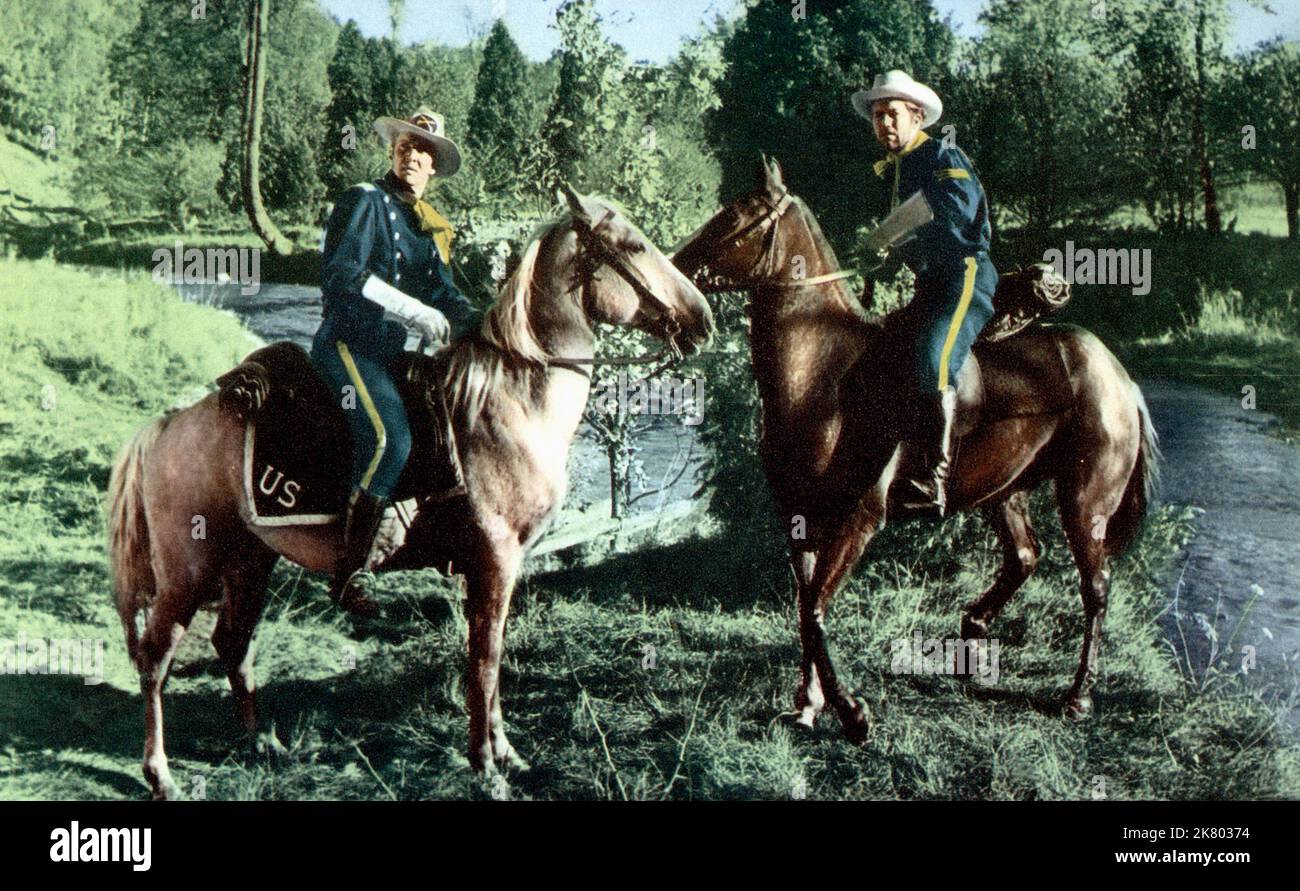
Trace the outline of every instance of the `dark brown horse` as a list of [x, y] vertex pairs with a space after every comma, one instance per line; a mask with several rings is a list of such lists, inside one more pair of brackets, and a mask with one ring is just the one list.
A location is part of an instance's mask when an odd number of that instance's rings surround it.
[[[567, 457], [587, 400], [590, 380], [580, 367], [594, 354], [594, 322], [634, 327], [692, 350], [709, 341], [713, 319], [705, 298], [632, 223], [602, 202], [569, 193], [570, 213], [543, 229], [487, 314], [478, 336], [455, 345], [446, 380], [468, 495], [420, 514], [405, 543], [379, 570], [454, 565], [467, 579], [469, 759], [477, 771], [524, 764], [507, 739], [502, 716], [499, 677], [506, 617], [521, 561], [562, 503], [567, 485]], [[221, 408], [215, 392], [189, 408], [148, 424], [125, 448], [113, 468], [109, 497], [110, 551], [117, 601], [146, 704], [144, 772], [155, 798], [177, 796], [164, 751], [161, 693], [175, 651], [199, 605], [221, 599], [221, 610], [212, 641], [232, 684], [237, 712], [251, 733], [257, 724], [250, 643], [273, 566], [281, 555], [311, 570], [330, 572], [341, 544], [341, 525], [254, 526], [241, 482], [244, 423]], [[206, 517], [206, 537], [197, 540], [189, 534], [193, 516]]]
[[[753, 368], [762, 405], [761, 461], [787, 530], [797, 585], [803, 673], [795, 697], [795, 721], [810, 727], [828, 700], [851, 738], [865, 738], [870, 717], [835, 676], [823, 624], [832, 598], [888, 516], [918, 516], [906, 509], [908, 479], [923, 475], [921, 456], [907, 441], [916, 434], [910, 404], [908, 311], [871, 319], [843, 285], [834, 255], [808, 208], [785, 187], [778, 164], [764, 160], [757, 189], [722, 209], [675, 253], [674, 262], [706, 291], [748, 290]], [[1142, 395], [1118, 361], [1094, 335], [1075, 327], [1037, 325], [998, 344], [978, 345], [959, 382], [958, 442], [949, 493], [949, 510], [982, 509], [1002, 543], [1003, 564], [993, 584], [965, 609], [960, 634], [965, 641], [987, 640], [989, 625], [1034, 569], [1039, 550], [1027, 513], [1028, 493], [1043, 480], [1053, 480], [1064, 530], [1078, 568], [1086, 623], [1080, 661], [1065, 711], [1075, 720], [1090, 715], [1110, 573], [1107, 561], [1127, 548], [1141, 526], [1155, 472], [1156, 440]]]

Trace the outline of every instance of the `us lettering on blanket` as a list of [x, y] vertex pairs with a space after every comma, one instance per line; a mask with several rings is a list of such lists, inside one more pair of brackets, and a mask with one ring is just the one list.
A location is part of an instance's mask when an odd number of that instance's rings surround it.
[[[276, 473], [275, 479], [268, 487], [267, 479], [275, 469], [271, 464], [267, 464], [259, 482], [259, 490], [268, 496], [274, 494], [285, 476], [282, 471]], [[284, 484], [281, 495], [276, 501], [286, 508], [292, 508], [296, 502], [297, 494], [301, 487], [297, 481], [287, 480]]]

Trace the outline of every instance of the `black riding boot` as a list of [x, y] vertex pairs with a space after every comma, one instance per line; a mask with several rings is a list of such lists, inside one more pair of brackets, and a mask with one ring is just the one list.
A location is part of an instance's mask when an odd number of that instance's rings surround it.
[[906, 505], [912, 508], [937, 507], [940, 518], [946, 515], [947, 484], [952, 457], [953, 435], [957, 403], [957, 392], [951, 385], [928, 399], [925, 412], [926, 417], [923, 426], [925, 436], [931, 437], [929, 452], [933, 458], [929, 484], [914, 480], [914, 486], [929, 498], [928, 502]]
[[336, 561], [330, 595], [344, 609], [357, 615], [372, 616], [378, 614], [378, 607], [364, 592], [358, 582], [368, 569], [367, 565], [376, 533], [388, 502], [385, 498], [373, 496], [363, 488], [356, 488], [349, 500], [342, 551]]

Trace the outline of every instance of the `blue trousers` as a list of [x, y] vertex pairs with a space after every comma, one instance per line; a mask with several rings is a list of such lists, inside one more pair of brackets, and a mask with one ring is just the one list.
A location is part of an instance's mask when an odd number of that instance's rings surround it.
[[370, 350], [350, 346], [346, 340], [335, 338], [324, 324], [312, 344], [311, 358], [338, 399], [352, 433], [354, 445], [351, 473], [352, 488], [363, 488], [376, 497], [389, 498], [396, 487], [411, 451], [412, 439], [402, 399], [387, 369], [388, 361], [384, 354], [374, 355]]
[[919, 316], [918, 335], [914, 354], [917, 360], [916, 378], [921, 394], [931, 393], [956, 385], [957, 376], [980, 332], [993, 315], [992, 299], [999, 277], [987, 254], [965, 258], [959, 266], [939, 270], [927, 269], [917, 278], [915, 308]]

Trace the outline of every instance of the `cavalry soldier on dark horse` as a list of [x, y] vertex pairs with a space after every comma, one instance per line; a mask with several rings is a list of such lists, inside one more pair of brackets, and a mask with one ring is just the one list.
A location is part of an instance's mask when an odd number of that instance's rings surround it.
[[923, 408], [923, 428], [932, 439], [932, 482], [918, 484], [942, 515], [946, 512], [946, 487], [952, 459], [953, 430], [957, 405], [956, 378], [979, 334], [994, 314], [993, 298], [999, 278], [989, 255], [991, 227], [988, 203], [971, 161], [960, 148], [931, 137], [924, 131], [938, 122], [944, 106], [935, 92], [901, 71], [895, 70], [877, 76], [872, 87], [855, 93], [851, 99], [857, 112], [872, 121], [874, 135], [889, 154], [873, 166], [877, 175], [891, 181], [891, 212], [918, 191], [925, 197], [934, 218], [916, 230], [914, 237], [892, 251], [875, 275], [876, 279], [892, 276], [903, 262], [916, 274], [916, 295], [908, 310], [916, 314], [915, 379]]
[[374, 126], [390, 147], [392, 167], [380, 180], [351, 187], [338, 201], [329, 219], [322, 256], [323, 321], [312, 343], [311, 358], [342, 404], [354, 445], [344, 544], [334, 571], [330, 594], [347, 610], [365, 615], [375, 612], [375, 606], [359, 587], [382, 516], [411, 451], [411, 434], [402, 399], [388, 369], [391, 362], [403, 352], [407, 336], [403, 325], [382, 318], [387, 311], [437, 345], [477, 329], [479, 314], [453, 282], [449, 267], [452, 227], [422, 197], [430, 178], [452, 176], [461, 164], [457, 145], [445, 136], [443, 116], [422, 108], [405, 121], [381, 116]]

